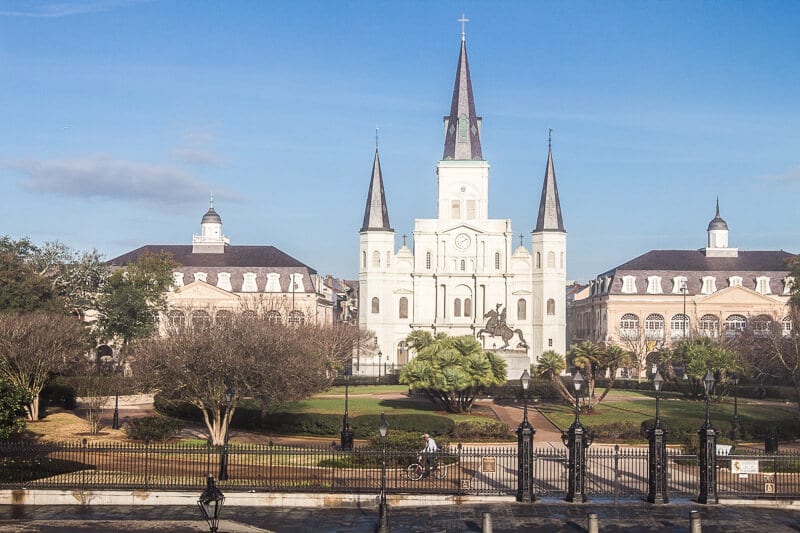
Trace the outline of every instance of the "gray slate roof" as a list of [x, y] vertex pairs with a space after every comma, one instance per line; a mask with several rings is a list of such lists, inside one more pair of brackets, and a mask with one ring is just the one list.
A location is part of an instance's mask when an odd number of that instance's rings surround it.
[[246, 267], [250, 268], [261, 267], [277, 268], [282, 267], [292, 267], [308, 269], [312, 274], [317, 272], [313, 269], [278, 249], [272, 246], [246, 245], [233, 246], [227, 245], [224, 252], [220, 254], [212, 253], [192, 253], [192, 245], [146, 245], [110, 260], [108, 264], [112, 266], [124, 266], [135, 261], [144, 253], [158, 254], [163, 251], [169, 253], [180, 266], [217, 268], [228, 267]]
[[388, 213], [388, 207], [386, 201], [378, 150], [376, 148], [368, 193], [366, 203], [363, 223], [360, 231], [377, 230], [391, 231]]
[[[444, 118], [448, 120], [445, 141], [443, 160], [483, 160], [478, 122], [479, 118], [476, 114], [466, 49], [465, 40], [462, 39], [449, 116]], [[460, 116], [466, 116], [467, 120], [466, 129], [466, 138], [459, 141], [459, 124], [458, 120]]]
[[548, 231], [554, 231], [565, 232], [560, 204], [552, 154], [552, 148], [549, 147], [545, 174], [543, 184], [535, 232]]

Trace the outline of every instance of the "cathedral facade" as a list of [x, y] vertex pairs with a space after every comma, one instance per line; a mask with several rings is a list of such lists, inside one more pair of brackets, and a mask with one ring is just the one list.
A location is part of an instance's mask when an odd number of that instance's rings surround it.
[[360, 235], [359, 258], [359, 325], [374, 332], [374, 352], [365, 356], [374, 358], [362, 373], [379, 373], [381, 361], [385, 368], [405, 365], [412, 356], [405, 340], [413, 330], [422, 330], [454, 336], [469, 335], [476, 337], [486, 349], [494, 349], [509, 362], [508, 377], [513, 380], [545, 351], [565, 352], [566, 319], [565, 300], [566, 270], [566, 238], [557, 187], [551, 146], [548, 151], [536, 226], [531, 233], [530, 250], [515, 239], [510, 219], [489, 219], [489, 163], [484, 159], [481, 146], [481, 119], [476, 113], [465, 41], [462, 36], [450, 111], [444, 119], [445, 133], [443, 157], [437, 164], [438, 187], [437, 218], [415, 220], [412, 249], [404, 242], [397, 250], [394, 231], [391, 227], [379, 155], [376, 148]]

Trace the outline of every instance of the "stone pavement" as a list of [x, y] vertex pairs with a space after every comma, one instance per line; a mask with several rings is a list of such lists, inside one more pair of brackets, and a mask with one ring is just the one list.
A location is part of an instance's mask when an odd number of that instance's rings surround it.
[[[490, 513], [494, 533], [529, 532], [585, 532], [588, 512], [598, 513], [600, 533], [689, 532], [689, 511], [700, 510], [703, 533], [730, 532], [752, 533], [767, 530], [771, 533], [800, 532], [800, 509], [796, 507], [767, 507], [722, 505], [706, 506], [685, 503], [656, 506], [638, 502], [619, 504], [591, 502], [584, 504], [569, 504], [561, 502], [539, 502], [529, 505], [508, 502], [481, 504], [388, 508], [389, 524], [393, 533], [432, 533], [481, 532], [483, 513]], [[0, 506], [0, 531], [7, 533], [44, 532], [48, 533], [129, 532], [164, 532], [183, 533], [208, 531], [196, 507], [188, 506]], [[373, 505], [359, 508], [301, 508], [223, 507], [220, 533], [251, 533], [262, 532], [285, 533], [365, 533], [374, 531], [377, 521], [377, 510]]]

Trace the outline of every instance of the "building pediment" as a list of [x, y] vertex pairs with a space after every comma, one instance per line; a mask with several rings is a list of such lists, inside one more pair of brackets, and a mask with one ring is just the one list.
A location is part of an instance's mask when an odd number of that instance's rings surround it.
[[394, 294], [409, 295], [413, 294], [413, 291], [405, 288], [401, 288], [394, 291]]
[[514, 290], [516, 291], [512, 291], [512, 295], [518, 296], [522, 296], [531, 295], [532, 293], [531, 291], [527, 290]]
[[235, 294], [198, 280], [177, 289], [172, 294], [174, 299], [229, 299], [236, 296]]
[[751, 305], [768, 304], [773, 305], [776, 303], [776, 299], [772, 297], [758, 293], [751, 289], [740, 286], [734, 287], [727, 287], [705, 297], [698, 297], [696, 302], [706, 304], [724, 304], [728, 303], [740, 305]]
[[446, 226], [441, 229], [440, 234], [453, 234], [459, 232], [465, 231], [469, 231], [478, 234], [484, 234], [485, 230], [477, 226], [462, 222], [458, 222], [460, 223], [450, 226]]

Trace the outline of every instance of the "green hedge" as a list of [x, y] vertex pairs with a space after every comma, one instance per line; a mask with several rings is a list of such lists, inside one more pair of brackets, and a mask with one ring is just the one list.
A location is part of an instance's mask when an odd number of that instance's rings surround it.
[[[241, 400], [237, 406], [232, 421], [232, 428], [263, 431], [271, 433], [329, 436], [339, 435], [342, 428], [342, 414], [302, 413], [272, 413], [261, 419], [260, 403], [253, 400]], [[414, 432], [420, 435], [424, 433], [448, 435], [453, 430], [454, 422], [449, 417], [438, 415], [421, 413], [417, 414], [386, 415], [392, 431]], [[162, 395], [155, 395], [154, 408], [161, 414], [179, 419], [196, 422], [202, 422], [202, 415], [198, 408], [186, 402], [177, 402], [165, 399]], [[376, 433], [380, 422], [380, 414], [371, 414], [350, 417], [350, 424], [356, 438], [367, 438]]]
[[177, 435], [183, 428], [183, 422], [177, 419], [161, 416], [147, 416], [149, 417], [135, 418], [130, 420], [125, 430], [128, 438], [141, 441], [165, 441]]
[[[762, 398], [783, 400], [792, 402], [796, 401], [796, 394], [793, 388], [788, 386], [766, 385], [762, 389], [756, 384], [738, 384], [737, 389], [737, 397], [742, 398], [749, 398], [758, 399]], [[644, 380], [640, 382], [634, 379], [616, 379], [612, 390], [633, 390], [647, 392], [653, 392], [653, 383], [649, 380]], [[692, 391], [690, 383], [682, 381], [674, 382], [666, 381], [663, 386], [663, 391], [683, 394], [687, 396], [691, 395]], [[608, 378], [597, 378], [596, 383], [596, 389], [604, 389], [608, 382]], [[728, 387], [727, 395], [732, 396], [732, 388]]]

